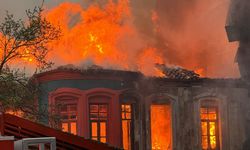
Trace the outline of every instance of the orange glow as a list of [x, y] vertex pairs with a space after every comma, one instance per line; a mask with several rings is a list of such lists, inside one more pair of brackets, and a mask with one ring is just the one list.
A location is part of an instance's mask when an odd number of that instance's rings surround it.
[[129, 130], [130, 125], [129, 127], [130, 123], [130, 121], [126, 120], [124, 120], [122, 121], [122, 125], [123, 139], [123, 146], [124, 150], [130, 150], [130, 137], [129, 133], [130, 129]]
[[[139, 70], [148, 75], [153, 76], [166, 76], [163, 73], [156, 68], [155, 67], [155, 65], [156, 63], [163, 64], [164, 62], [163, 58], [157, 53], [157, 49], [155, 48], [150, 47], [145, 49], [144, 50], [138, 58], [137, 63], [139, 67]], [[153, 67], [154, 69], [152, 69]], [[150, 62], [152, 63], [149, 63]]]
[[[55, 49], [54, 53], [52, 52], [50, 57], [57, 55], [59, 59], [65, 63], [70, 63], [74, 64], [83, 62], [90, 59], [97, 65], [116, 64], [121, 67], [128, 68], [126, 63], [127, 57], [123, 51], [117, 46], [121, 37], [131, 32], [128, 26], [123, 24], [123, 21], [130, 16], [130, 12], [127, 0], [123, 0], [116, 3], [110, 1], [105, 7], [101, 7], [98, 5], [93, 4], [85, 10], [78, 4], [65, 2], [58, 6], [47, 13], [47, 17], [52, 23], [56, 25], [60, 24], [62, 31], [63, 36], [60, 40], [50, 45], [51, 49]], [[79, 19], [77, 23], [73, 26], [69, 26], [70, 20], [70, 16], [77, 16]], [[61, 16], [59, 19], [58, 15]]]
[[100, 125], [100, 141], [104, 143], [106, 143], [106, 122], [101, 122]]
[[205, 77], [206, 76], [205, 71], [203, 68], [198, 68], [200, 69], [196, 69], [194, 72], [200, 75], [200, 77]]
[[210, 145], [212, 149], [216, 148], [216, 143], [215, 128], [215, 122], [210, 122], [209, 125], [210, 139]]
[[171, 122], [171, 106], [169, 105], [151, 105], [151, 140], [152, 150], [168, 150], [172, 149], [172, 134], [171, 127], [172, 129]]
[[67, 132], [68, 132], [68, 123], [62, 123], [62, 131]]
[[130, 104], [123, 104], [121, 105], [122, 117], [122, 128], [123, 142], [123, 146], [124, 150], [131, 150], [131, 130], [132, 118], [131, 113], [132, 115], [132, 109]]
[[91, 124], [92, 134], [93, 137], [97, 137], [97, 123], [96, 122], [92, 122]]
[[6, 111], [5, 113], [13, 115], [20, 117], [23, 117], [24, 113], [23, 111], [19, 110], [14, 110], [16, 111], [10, 110]]
[[[183, 1], [183, 5], [175, 1], [155, 1], [151, 8], [143, 7], [134, 8], [132, 0], [108, 0], [100, 4], [99, 1], [86, 1], [78, 3], [68, 2], [64, 2], [45, 12], [44, 15], [53, 25], [60, 25], [63, 35], [59, 40], [49, 44], [49, 60], [53, 61], [57, 65], [74, 64], [77, 66], [96, 64], [107, 68], [140, 71], [147, 75], [164, 76], [161, 72], [155, 70], [153, 65], [156, 61], [151, 61], [151, 57], [144, 57], [148, 47], [151, 47], [151, 51], [161, 58], [162, 62], [168, 65], [175, 65], [192, 70], [199, 74], [203, 77], [207, 76], [212, 77], [238, 77], [239, 75], [237, 64], [234, 64], [234, 59], [237, 47], [237, 43], [229, 45], [224, 28], [227, 9], [227, 5], [218, 5], [219, 1], [215, 1], [208, 3], [205, 1], [197, 1], [196, 5], [189, 4], [190, 7], [178, 7], [184, 6], [188, 3]], [[35, 59], [24, 53], [24, 61], [30, 64], [35, 63]], [[219, 9], [214, 9], [217, 4]], [[144, 28], [150, 33], [145, 33]], [[177, 17], [171, 17], [173, 13]], [[153, 58], [157, 56], [152, 54]], [[140, 16], [142, 20], [138, 20]]]
[[[48, 19], [52, 24], [61, 26], [63, 36], [60, 40], [50, 44], [50, 49], [54, 50], [49, 54], [49, 58], [53, 59], [56, 63], [65, 64], [88, 64], [89, 61], [99, 66], [116, 68], [130, 70], [138, 70], [143, 72], [144, 74], [149, 75], [164, 76], [161, 72], [154, 67], [154, 63], [164, 63], [162, 56], [156, 48], [145, 45], [146, 42], [141, 39], [137, 30], [131, 22], [133, 21], [133, 16], [131, 16], [131, 12], [129, 2], [128, 0], [119, 0], [117, 3], [110, 0], [106, 5], [100, 6], [96, 4], [92, 4], [86, 9], [82, 8], [79, 4], [66, 2], [63, 3], [46, 13]], [[73, 26], [72, 24], [71, 26], [72, 18], [77, 18]], [[154, 13], [154, 18], [158, 16]]]
[[217, 119], [217, 114], [215, 108], [202, 108], [200, 109], [201, 113], [200, 115], [201, 119], [201, 124], [202, 142], [202, 149], [204, 150], [208, 150], [209, 148], [214, 149], [216, 148], [217, 144], [217, 136], [218, 136], [216, 131], [217, 125], [216, 123]]
[[100, 136], [103, 137], [101, 136], [106, 136], [106, 122], [101, 122], [100, 125], [100, 133], [101, 131]]
[[71, 133], [75, 135], [77, 134], [76, 122], [71, 122], [70, 125], [71, 129], [70, 130]]
[[[165, 41], [163, 40], [161, 44], [166, 46], [165, 48], [159, 47], [152, 42], [159, 39], [145, 39], [138, 30], [134, 23], [135, 17], [131, 10], [131, 6], [128, 0], [119, 0], [115, 2], [111, 0], [101, 6], [96, 3], [91, 3], [88, 8], [83, 8], [80, 4], [67, 2], [62, 3], [58, 6], [46, 12], [46, 16], [50, 22], [55, 25], [60, 25], [63, 37], [59, 40], [49, 45], [52, 50], [48, 57], [58, 64], [65, 64], [88, 65], [92, 63], [100, 66], [130, 70], [138, 70], [149, 76], [164, 76], [161, 72], [155, 69], [154, 63], [168, 63], [180, 66], [187, 69], [194, 70], [203, 77], [209, 75], [209, 71], [207, 71], [206, 66], [212, 64], [213, 66], [207, 68], [214, 72], [214, 62], [218, 62], [219, 60], [208, 62], [202, 58], [200, 53], [205, 49], [213, 50], [214, 46], [217, 51], [227, 50], [224, 31], [222, 28], [223, 34], [217, 45], [212, 44], [212, 48], [203, 44], [199, 38], [201, 34], [205, 35], [202, 30], [202, 25], [198, 24], [199, 33], [193, 30], [193, 26], [188, 24], [186, 28], [179, 30], [170, 30], [168, 25], [164, 26], [164, 30], [160, 25], [164, 19], [162, 17], [156, 9], [149, 10], [148, 13], [150, 14], [148, 19], [152, 24], [152, 30], [154, 34], [162, 34], [167, 34], [167, 38], [171, 38]], [[186, 18], [191, 19], [188, 12]], [[210, 55], [204, 55], [209, 60]], [[148, 55], [149, 51], [151, 51], [152, 55]], [[173, 44], [174, 45], [169, 45], [168, 41]], [[233, 51], [231, 50], [230, 56], [231, 56]], [[202, 19], [206, 17], [198, 17]], [[234, 47], [229, 49], [234, 49]]]
[[33, 59], [31, 55], [29, 50], [28, 49], [24, 49], [26, 50], [23, 50], [22, 58], [24, 61], [31, 62], [33, 61]]

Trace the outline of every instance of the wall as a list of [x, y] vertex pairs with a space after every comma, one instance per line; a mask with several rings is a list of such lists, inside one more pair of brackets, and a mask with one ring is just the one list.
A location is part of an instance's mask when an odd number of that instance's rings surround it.
[[[134, 80], [125, 80], [118, 75], [114, 76], [121, 78], [117, 80], [99, 78], [93, 79], [61, 79], [44, 82], [41, 83], [42, 91], [39, 101], [40, 106], [47, 106], [50, 94], [64, 88], [79, 90], [83, 97], [87, 91], [92, 90], [102, 93], [100, 89], [113, 91], [117, 95], [111, 100], [116, 103], [116, 108], [111, 112], [117, 116], [113, 121], [119, 131], [120, 126], [120, 104], [123, 102], [134, 103], [135, 108], [134, 127], [134, 149], [143, 150], [151, 150], [150, 106], [153, 102], [170, 103], [172, 107], [172, 144], [173, 150], [201, 150], [200, 115], [199, 113], [200, 103], [204, 100], [210, 99], [218, 102], [219, 110], [219, 118], [220, 150], [241, 150], [243, 143], [246, 139], [246, 127], [248, 126], [250, 109], [248, 89], [241, 80], [223, 79], [203, 79], [192, 81], [171, 80], [162, 78], [143, 77], [137, 78], [131, 78]], [[118, 130], [117, 133], [112, 133], [115, 140], [114, 144], [117, 146], [121, 146], [121, 134]], [[83, 106], [83, 111], [87, 111], [87, 107]], [[86, 100], [84, 97], [79, 100], [81, 102]], [[88, 128], [88, 124], [85, 124], [86, 131]], [[46, 124], [48, 120], [44, 118]], [[87, 137], [89, 135], [81, 135]]]

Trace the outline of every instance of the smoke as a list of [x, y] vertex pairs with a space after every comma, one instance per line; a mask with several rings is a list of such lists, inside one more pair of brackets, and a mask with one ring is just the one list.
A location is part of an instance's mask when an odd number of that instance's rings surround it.
[[[86, 16], [84, 16], [91, 6], [99, 7], [103, 11], [106, 5], [111, 0], [72, 0], [65, 2], [65, 0], [56, 0], [54, 1], [45, 1], [45, 8], [49, 17], [52, 13], [54, 15], [49, 19], [58, 26], [59, 22], [63, 30], [66, 34], [58, 43], [51, 45], [50, 59], [58, 65], [71, 64], [89, 64], [89, 62], [99, 65], [114, 68], [118, 68], [142, 71], [147, 74], [154, 74], [153, 63], [164, 63], [170, 65], [176, 65], [193, 70], [197, 70], [205, 76], [214, 77], [238, 77], [239, 75], [237, 66], [234, 62], [237, 44], [229, 44], [226, 35], [224, 28], [229, 4], [229, 0], [164, 0], [160, 1], [152, 0], [130, 0], [128, 8], [129, 13], [122, 17], [118, 24], [110, 24], [104, 28], [110, 29], [114, 29], [114, 32], [108, 32], [109, 36], [101, 36], [105, 40], [101, 41], [108, 55], [100, 55], [97, 48], [92, 48], [91, 52], [87, 53], [88, 57], [82, 57], [84, 50], [88, 44], [88, 37], [84, 36], [90, 34], [86, 31], [92, 31], [91, 26], [101, 27], [96, 24], [106, 22], [101, 19], [92, 24], [84, 22]], [[8, 1], [4, 0], [4, 4], [7, 3], [11, 6], [25, 6], [13, 0]], [[41, 1], [35, 1], [25, 3], [27, 8], [31, 8], [35, 5], [39, 5]], [[113, 42], [114, 47], [107, 46], [107, 40]], [[103, 15], [110, 22], [114, 18]], [[113, 0], [116, 4], [120, 1], [126, 2], [126, 0]], [[116, 51], [110, 51], [106, 49], [112, 49]], [[6, 9], [12, 9], [7, 7]]]
[[194, 70], [201, 69], [203, 74], [203, 75], [211, 77], [236, 77], [239, 75], [237, 66], [234, 62], [237, 44], [229, 44], [226, 35], [224, 28], [229, 4], [229, 0], [216, 0], [212, 1], [208, 0], [192, 0], [188, 1], [184, 0], [176, 0], [174, 1], [169, 0], [165, 1], [157, 1], [156, 11], [158, 15], [158, 19], [157, 22], [159, 30], [156, 34], [156, 45], [159, 49], [159, 53], [163, 53], [166, 63], [179, 65], [186, 68]]

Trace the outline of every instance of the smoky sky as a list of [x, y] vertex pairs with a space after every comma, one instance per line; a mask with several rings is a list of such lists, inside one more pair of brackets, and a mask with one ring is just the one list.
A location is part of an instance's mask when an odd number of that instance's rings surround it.
[[[133, 21], [138, 31], [146, 41], [153, 46], [158, 48], [160, 53], [162, 54], [166, 61], [166, 63], [187, 67], [192, 66], [190, 69], [206, 68], [207, 74], [214, 77], [221, 76], [233, 76], [238, 75], [237, 67], [234, 63], [234, 59], [236, 48], [228, 43], [225, 30], [224, 30], [229, 3], [230, 0], [130, 0], [131, 7], [131, 11], [133, 15]], [[6, 10], [13, 14], [18, 18], [24, 17], [26, 9], [31, 9], [38, 5], [41, 5], [42, 0], [0, 0], [0, 21], [1, 21]], [[49, 10], [63, 2], [73, 2], [81, 4], [82, 8], [86, 8], [91, 4], [95, 3], [101, 6], [109, 0], [45, 0], [44, 8]], [[155, 10], [158, 16], [157, 24], [158, 32], [155, 31], [156, 26], [152, 21], [152, 14]], [[73, 15], [73, 20], [70, 22], [70, 26], [74, 26], [78, 17]]]

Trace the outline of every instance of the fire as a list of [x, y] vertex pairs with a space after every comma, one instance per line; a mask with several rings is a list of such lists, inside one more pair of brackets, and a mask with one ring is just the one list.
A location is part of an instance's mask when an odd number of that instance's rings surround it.
[[5, 112], [5, 113], [13, 115], [20, 117], [23, 117], [24, 113], [23, 111], [19, 110], [9, 110]]
[[[157, 49], [155, 48], [150, 47], [145, 49], [144, 50], [141, 54], [141, 55], [138, 56], [137, 64], [138, 64], [140, 68], [138, 69], [140, 70], [144, 73], [148, 75], [154, 76], [152, 75], [161, 76], [166, 76], [163, 73], [156, 68], [155, 69], [155, 65], [156, 63], [163, 64], [164, 62], [163, 58], [157, 53]], [[151, 69], [154, 68], [153, 70]]]
[[217, 114], [215, 110], [213, 110], [213, 108], [208, 109], [204, 108], [201, 108], [201, 115], [200, 113], [201, 121], [201, 126], [202, 144], [202, 148], [205, 149], [211, 148], [212, 149], [216, 149], [217, 145], [217, 135], [218, 137], [216, 130], [216, 126]]
[[200, 77], [205, 77], [206, 76], [205, 73], [205, 69], [201, 68], [197, 69], [194, 71], [194, 72], [200, 75]]
[[[71, 3], [63, 3], [57, 7], [53, 9], [47, 13], [47, 17], [55, 26], [59, 22], [62, 29], [63, 35], [62, 39], [56, 43], [49, 46], [56, 51], [52, 52], [50, 57], [53, 57], [54, 55], [58, 55], [59, 61], [66, 63], [70, 63], [74, 64], [83, 62], [89, 59], [91, 59], [96, 65], [115, 64], [124, 68], [128, 67], [127, 66], [126, 61], [127, 61], [126, 54], [120, 49], [117, 46], [121, 37], [130, 32], [128, 25], [123, 25], [123, 21], [130, 16], [128, 8], [128, 2], [123, 0], [118, 2], [119, 3], [114, 3], [111, 1], [102, 8], [98, 5], [92, 5], [85, 10], [81, 6], [77, 4]], [[71, 26], [69, 25], [71, 22], [69, 15], [73, 16], [78, 17], [78, 21], [75, 25]], [[62, 18], [56, 17], [61, 13]]]
[[171, 130], [172, 126], [171, 125], [171, 106], [169, 105], [151, 105], [151, 142], [152, 150], [170, 150], [172, 145], [171, 144], [172, 141], [171, 140], [172, 135]]
[[22, 56], [21, 56], [24, 61], [28, 62], [32, 62], [33, 60], [32, 56], [31, 55], [29, 50], [28, 49], [24, 49], [23, 52]]
[[[102, 43], [98, 41], [98, 37], [94, 35], [91, 33], [89, 33], [89, 40], [92, 48], [93, 45], [94, 48], [93, 49], [97, 48], [98, 52], [101, 54], [103, 54], [104, 53]], [[89, 47], [87, 47], [85, 51], [85, 53], [86, 51], [85, 56], [88, 51]]]
[[[190, 70], [194, 70], [203, 77], [205, 76], [214, 77], [238, 77], [238, 67], [234, 63], [234, 58], [237, 47], [237, 44], [229, 46], [224, 29], [227, 7], [226, 5], [218, 5], [219, 9], [215, 9], [219, 1], [208, 3], [204, 1], [196, 1], [191, 3], [184, 0], [180, 0], [180, 2], [168, 0], [164, 1], [148, 1], [144, 3], [138, 1], [126, 0], [110, 0], [102, 1], [98, 0], [96, 1], [82, 1], [78, 3], [68, 2], [64, 2], [46, 11], [44, 15], [53, 25], [60, 25], [63, 37], [58, 41], [49, 44], [50, 53], [48, 58], [57, 65], [72, 64], [79, 66], [83, 64], [94, 64], [108, 68], [121, 69], [140, 71], [147, 75], [152, 75], [163, 76], [160, 72], [155, 71], [155, 67], [149, 68], [156, 62], [146, 61], [148, 58], [153, 59], [156, 55], [168, 65], [176, 65]], [[141, 58], [147, 50], [151, 46], [152, 53], [156, 53], [151, 57]], [[30, 64], [35, 63], [35, 58], [29, 57], [21, 59]], [[25, 57], [28, 54], [24, 53]]]
[[[155, 69], [154, 63], [165, 63], [169, 65], [177, 65], [190, 70], [194, 70], [203, 77], [206, 76], [222, 76], [226, 74], [233, 77], [238, 71], [222, 68], [219, 69], [218, 65], [223, 61], [225, 65], [230, 66], [228, 60], [222, 61], [229, 58], [227, 55], [221, 54], [216, 55], [216, 50], [221, 51], [226, 51], [230, 49], [230, 59], [233, 57], [233, 48], [229, 47], [225, 38], [224, 29], [221, 29], [217, 35], [217, 30], [207, 33], [207, 28], [204, 28], [203, 15], [210, 14], [205, 12], [200, 15], [200, 9], [195, 8], [194, 12], [197, 17], [190, 17], [190, 12], [184, 13], [178, 13], [175, 15], [181, 15], [179, 25], [173, 25], [177, 20], [169, 20], [165, 22], [163, 18], [172, 14], [166, 14], [166, 11], [162, 11], [171, 1], [154, 2], [155, 6], [152, 6], [151, 9], [143, 11], [138, 10], [138, 12], [145, 12], [146, 18], [142, 18], [143, 23], [146, 19], [150, 25], [145, 27], [149, 33], [141, 33], [146, 32], [143, 28], [140, 32], [139, 28], [144, 26], [137, 25], [136, 22], [140, 22], [136, 9], [133, 5], [135, 2], [128, 0], [110, 0], [100, 3], [96, 1], [82, 5], [80, 3], [64, 2], [57, 6], [49, 10], [45, 14], [47, 19], [54, 25], [60, 25], [63, 37], [60, 40], [50, 44], [49, 48], [54, 51], [49, 52], [49, 59], [59, 65], [68, 64], [83, 65], [94, 64], [108, 68], [131, 70], [140, 71], [147, 75], [162, 76], [164, 75]], [[221, 39], [219, 40], [213, 40], [214, 36]], [[205, 5], [201, 2], [202, 7], [206, 10]], [[193, 18], [203, 18], [200, 20], [196, 20]], [[167, 10], [171, 13], [171, 9]], [[221, 15], [218, 17], [226, 17]], [[195, 28], [200, 30], [192, 30]], [[232, 64], [234, 60], [230, 60]], [[183, 12], [187, 11], [186, 8]]]
[[[66, 2], [59, 5], [46, 13], [47, 19], [55, 25], [60, 25], [62, 30], [63, 37], [58, 41], [50, 45], [50, 49], [54, 49], [51, 52], [49, 57], [58, 63], [75, 64], [81, 64], [90, 61], [95, 64], [100, 66], [117, 68], [122, 69], [137, 70], [141, 71], [147, 75], [152, 75], [163, 76], [163, 74], [153, 67], [155, 63], [164, 63], [163, 59], [158, 52], [156, 48], [145, 45], [134, 26], [131, 22], [133, 21], [133, 17], [131, 15], [130, 5], [128, 0], [119, 0], [117, 3], [110, 0], [106, 5], [102, 6], [95, 4], [90, 5], [87, 9], [83, 9], [79, 4]], [[135, 43], [138, 41], [139, 44]], [[74, 20], [70, 19], [74, 18]]]

